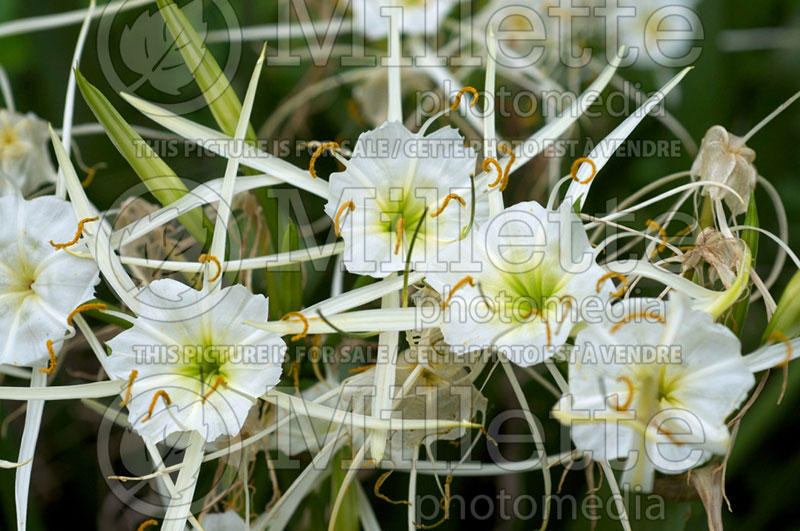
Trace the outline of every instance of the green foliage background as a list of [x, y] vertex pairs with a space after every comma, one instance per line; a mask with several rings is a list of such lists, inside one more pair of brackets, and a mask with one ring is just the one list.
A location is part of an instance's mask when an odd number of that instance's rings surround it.
[[[800, 88], [800, 39], [794, 49], [724, 53], [716, 45], [720, 30], [755, 27], [791, 27], [800, 32], [800, 3], [792, 0], [704, 0], [698, 8], [704, 27], [703, 54], [668, 106], [698, 142], [709, 127], [718, 123], [741, 135]], [[724, 512], [726, 529], [748, 531], [755, 529], [797, 529], [800, 525], [800, 505], [795, 501], [800, 487], [800, 450], [794, 430], [800, 398], [800, 370], [792, 368], [783, 404], [776, 405], [781, 377], [773, 374], [762, 396], [744, 419], [728, 469], [727, 491], [734, 513]], [[120, 515], [98, 467], [95, 445], [99, 416], [76, 403], [55, 402], [47, 404], [33, 474], [29, 529], [34, 531], [69, 527], [111, 529], [112, 521], [132, 530], [142, 518]], [[18, 109], [60, 124], [69, 68], [78, 26], [0, 39], [0, 62], [9, 72]], [[785, 113], [748, 143], [758, 153], [756, 164], [760, 172], [777, 187], [789, 212], [792, 249], [800, 249], [800, 104]], [[606, 198], [624, 197], [658, 177], [688, 168], [692, 161], [686, 154], [677, 159], [615, 158], [605, 170], [586, 211], [602, 211]], [[363, 128], [345, 112], [349, 86], [312, 101], [293, 126], [297, 137], [310, 140], [343, 137], [354, 140]], [[103, 135], [78, 140], [85, 162], [107, 164], [88, 191], [91, 199], [102, 208], [111, 204], [119, 192], [139, 183], [136, 176]], [[335, 67], [313, 69], [306, 65], [297, 68], [265, 67], [253, 115], [256, 130], [284, 99], [303, 86], [330, 73]], [[495, 478], [455, 479], [452, 490], [467, 499], [485, 493], [493, 498], [499, 490], [538, 497], [542, 487], [539, 472]], [[151, 125], [120, 99], [106, 82], [97, 61], [96, 23], [91, 30], [81, 70], [133, 124]], [[85, 2], [76, 0], [0, 1], [0, 22], [84, 7]], [[704, 529], [705, 522], [699, 502], [668, 502], [668, 520], [635, 529]], [[200, 182], [223, 175], [223, 159], [168, 159], [178, 175]], [[275, 21], [274, 2], [231, 1], [243, 25]], [[0, 470], [0, 529], [14, 529], [13, 471]], [[234, 87], [241, 97], [262, 44], [246, 42]], [[405, 507], [372, 500], [385, 529], [402, 529], [405, 525]], [[22, 424], [22, 416], [10, 422], [0, 438], [0, 456], [10, 460], [16, 455]], [[491, 404], [489, 416], [515, 406], [497, 374], [486, 389]], [[539, 522], [538, 516], [531, 522], [494, 520], [460, 522], [455, 517], [440, 529], [477, 525], [500, 529], [529, 529]], [[745, 353], [756, 346], [764, 326], [762, 303], [752, 308], [745, 337]], [[553, 401], [535, 382], [523, 382], [533, 410], [544, 420]], [[331, 496], [328, 483], [310, 499], [311, 517], [304, 525], [321, 526], [325, 521], [324, 506]], [[531, 197], [528, 185], [540, 177], [542, 165], [531, 164], [518, 179], [527, 185], [512, 187], [511, 202]], [[303, 300], [307, 304], [326, 296], [328, 275], [308, 279]], [[671, 138], [657, 120], [647, 119], [633, 136], [637, 139]], [[584, 475], [577, 470], [567, 477], [563, 492], [582, 498], [587, 490]], [[619, 120], [602, 117], [581, 133], [598, 141]], [[757, 193], [762, 227], [776, 231], [775, 217], [762, 191]], [[651, 92], [661, 83], [652, 74], [628, 69], [621, 72]], [[775, 245], [762, 238], [759, 269], [768, 271], [775, 254]], [[384, 489], [391, 498], [404, 497], [405, 475], [397, 473]], [[558, 449], [557, 441], [568, 436], [551, 421], [544, 421], [550, 449]], [[69, 362], [71, 370], [97, 370], [90, 356], [73, 355]], [[531, 126], [513, 122], [500, 126], [505, 135], [522, 137]], [[589, 521], [553, 521], [550, 529], [589, 529]], [[93, 121], [89, 108], [78, 97], [76, 123]], [[505, 457], [520, 459], [529, 454], [529, 445], [513, 445]], [[256, 496], [255, 507], [269, 499], [270, 488], [264, 477]], [[8, 417], [20, 404], [0, 403], [0, 420]], [[208, 110], [194, 113], [190, 118], [214, 126]], [[433, 482], [422, 478], [417, 492], [436, 493]], [[83, 381], [75, 372], [61, 374], [61, 384]], [[321, 213], [321, 203], [309, 200], [312, 218]], [[596, 529], [616, 529], [619, 525], [605, 518]], [[773, 292], [777, 299], [789, 276], [785, 274]], [[308, 165], [307, 155], [288, 158], [300, 166]], [[281, 473], [282, 487], [287, 488], [293, 474]], [[210, 47], [218, 57], [225, 52], [225, 44]], [[553, 475], [557, 481], [562, 468], [556, 467]], [[319, 2], [321, 9], [330, 9], [330, 3]], [[365, 480], [368, 492], [375, 478]], [[334, 169], [324, 160], [324, 172]]]

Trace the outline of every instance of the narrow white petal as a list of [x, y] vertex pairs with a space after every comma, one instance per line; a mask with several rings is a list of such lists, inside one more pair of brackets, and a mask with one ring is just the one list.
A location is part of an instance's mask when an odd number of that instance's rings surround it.
[[222, 133], [188, 120], [139, 98], [128, 94], [123, 93], [122, 97], [141, 112], [164, 127], [184, 137], [193, 141], [214, 153], [227, 158], [235, 158], [241, 164], [275, 176], [285, 182], [323, 198], [328, 198], [328, 183], [321, 179], [314, 179], [308, 172], [252, 146], [241, 146], [243, 149], [231, 149], [232, 153], [227, 153], [225, 147], [238, 148], [230, 137]]
[[643, 105], [627, 118], [595, 147], [588, 157], [595, 163], [595, 171], [586, 163], [581, 165], [576, 175], [576, 179], [571, 183], [566, 195], [564, 201], [572, 204], [579, 200], [579, 204], [582, 208], [590, 189], [597, 176], [589, 180], [593, 171], [600, 172], [613, 154], [623, 143], [644, 118], [652, 111], [683, 78], [693, 67], [688, 67], [683, 70], [646, 101]]

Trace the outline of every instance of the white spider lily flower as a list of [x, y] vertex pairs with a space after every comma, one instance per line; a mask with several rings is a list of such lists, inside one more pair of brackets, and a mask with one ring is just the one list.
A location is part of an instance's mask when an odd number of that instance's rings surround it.
[[744, 138], [729, 133], [724, 127], [717, 125], [709, 129], [702, 140], [698, 155], [693, 164], [691, 170], [692, 175], [707, 181], [722, 183], [735, 190], [744, 201], [744, 203], [724, 189], [716, 187], [706, 187], [703, 192], [713, 200], [723, 199], [734, 215], [745, 213], [748, 204], [751, 192], [755, 189], [758, 173], [753, 163], [757, 154], [745, 144]]
[[444, 301], [440, 327], [447, 343], [466, 352], [497, 346], [512, 362], [522, 366], [529, 366], [549, 358], [557, 347], [565, 342], [574, 326], [593, 305], [596, 312], [604, 308], [613, 290], [612, 277], [597, 265], [585, 230], [569, 204], [565, 203], [557, 210], [549, 210], [535, 202], [524, 202], [508, 208], [477, 229], [464, 245], [455, 245], [443, 250], [442, 262], [448, 269], [441, 271], [430, 270], [425, 280], [441, 294]]
[[53, 196], [44, 196], [28, 201], [15, 194], [0, 198], [0, 272], [0, 363], [28, 366], [43, 365], [49, 357], [48, 340], [57, 345], [71, 328], [67, 318], [80, 305], [93, 297], [94, 287], [99, 281], [98, 268], [93, 261], [76, 257], [63, 249], [58, 249], [49, 242], [63, 243], [73, 240], [78, 224], [71, 205], [66, 201]]
[[656, 470], [668, 474], [678, 474], [702, 464], [713, 455], [725, 454], [731, 437], [724, 421], [742, 402], [755, 382], [751, 371], [741, 354], [741, 343], [729, 329], [715, 322], [710, 314], [692, 309], [688, 298], [674, 291], [668, 302], [654, 299], [630, 299], [614, 306], [601, 322], [591, 324], [578, 334], [569, 364], [569, 393], [562, 398], [552, 414], [563, 423], [570, 426], [572, 438], [579, 451], [590, 452], [594, 460], [604, 462], [619, 459], [628, 459], [623, 481], [629, 488], [639, 486], [645, 491], [651, 491]]
[[[130, 425], [146, 440], [159, 442], [172, 433], [195, 430], [209, 443], [223, 435], [238, 435], [255, 400], [279, 382], [286, 345], [278, 335], [243, 325], [245, 319], [267, 320], [268, 300], [262, 296], [253, 294], [243, 286], [236, 285], [212, 292], [197, 291], [175, 280], [163, 279], [152, 282], [136, 298], [148, 308], [147, 316], [141, 315], [132, 320], [133, 326], [107, 342], [112, 352], [107, 361], [109, 375], [130, 382], [120, 391], [128, 408]], [[199, 312], [198, 307], [206, 308], [206, 312]]]
[[[640, 0], [628, 6], [619, 6], [616, 13], [609, 15], [617, 18], [619, 26], [619, 39], [632, 50], [638, 50], [637, 59], [633, 66], [652, 69], [686, 66], [694, 54], [692, 47], [695, 43], [699, 26], [699, 19], [694, 10], [699, 0], [673, 0], [667, 3], [660, 0]], [[673, 37], [667, 37], [671, 32]]]
[[389, 16], [395, 16], [391, 11], [392, 7], [400, 9], [402, 14], [402, 33], [410, 35], [435, 34], [443, 20], [452, 8], [457, 4], [459, 0], [354, 0], [352, 4], [354, 24], [356, 29], [363, 32], [368, 38], [374, 40], [389, 36]]
[[[412, 269], [422, 268], [430, 259], [436, 259], [441, 248], [460, 240], [471, 218], [471, 175], [475, 172], [476, 157], [472, 148], [465, 146], [463, 137], [453, 128], [445, 127], [425, 136], [426, 126], [415, 134], [398, 122], [387, 122], [376, 129], [360, 134], [350, 161], [338, 158], [347, 168], [330, 176], [329, 200], [324, 208], [345, 240], [344, 264], [350, 273], [382, 277], [405, 268], [407, 252], [417, 225], [422, 222], [411, 256]], [[488, 201], [484, 196], [475, 202], [475, 224], [488, 218]]]
[[0, 196], [8, 195], [19, 190], [22, 194], [26, 195], [36, 190], [44, 184], [55, 182], [56, 176], [49, 153], [48, 147], [50, 140], [47, 124], [31, 113], [25, 115], [4, 109], [0, 111]]

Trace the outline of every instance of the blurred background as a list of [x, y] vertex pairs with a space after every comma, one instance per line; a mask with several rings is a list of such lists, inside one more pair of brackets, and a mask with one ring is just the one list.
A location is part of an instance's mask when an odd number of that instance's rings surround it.
[[[708, 128], [719, 123], [734, 134], [742, 135], [800, 88], [800, 3], [793, 0], [703, 0], [697, 7], [705, 34], [702, 54], [667, 106], [698, 144]], [[777, 405], [782, 375], [773, 373], [760, 398], [743, 420], [727, 470], [726, 490], [733, 512], [723, 511], [726, 530], [800, 529], [800, 508], [795, 499], [800, 487], [800, 448], [794, 430], [800, 398], [800, 369], [791, 368], [785, 398]], [[145, 518], [129, 513], [109, 489], [98, 464], [97, 438], [101, 415], [77, 403], [49, 402], [46, 407], [33, 472], [29, 526], [31, 530], [62, 529], [67, 526], [85, 529], [133, 529]], [[70, 63], [79, 26], [74, 26], [0, 38], [0, 62], [9, 73], [17, 108], [60, 126]], [[800, 105], [790, 108], [747, 143], [757, 154], [756, 167], [778, 190], [788, 211], [791, 248], [800, 250]], [[293, 112], [277, 129], [277, 138], [291, 140], [354, 139], [369, 126], [353, 108], [352, 85], [332, 89]], [[682, 148], [679, 157], [615, 157], [604, 170], [585, 211], [603, 213], [607, 199], [624, 198], [659, 177], [691, 168], [692, 157]], [[80, 155], [87, 166], [103, 163], [87, 192], [102, 210], [117, 201], [121, 192], [140, 182], [103, 134], [77, 138]], [[257, 132], [284, 101], [306, 86], [338, 71], [338, 65], [311, 67], [306, 60], [300, 67], [265, 67], [252, 117]], [[541, 501], [542, 481], [539, 471], [498, 477], [455, 478], [451, 492], [463, 496], [466, 504], [484, 493], [494, 499], [502, 490], [512, 497], [526, 493]], [[705, 529], [703, 505], [685, 489], [675, 489], [666, 502], [666, 520], [636, 523], [634, 529]], [[81, 65], [81, 72], [104, 93], [131, 124], [155, 126], [124, 102], [106, 80], [98, 59], [97, 22], [92, 25]], [[77, 0], [0, 1], [0, 26], [9, 21], [81, 8], [87, 3]], [[569, 437], [548, 415], [553, 399], [534, 381], [523, 381], [533, 411], [543, 421], [549, 450], [558, 452]], [[178, 175], [199, 183], [223, 176], [225, 159], [204, 156], [166, 158]], [[1, 402], [0, 407], [0, 456], [8, 460], [17, 454], [24, 416], [19, 403]], [[546, 165], [541, 157], [515, 175], [505, 202], [547, 198], [543, 187], [535, 184], [545, 178]], [[505, 520], [497, 513], [483, 520], [469, 514], [461, 521], [457, 501], [440, 530], [479, 524], [494, 529], [529, 529], [541, 522], [538, 511], [532, 521]], [[96, 361], [78, 344], [71, 351], [69, 367], [60, 373], [58, 384], [78, 383], [97, 378]], [[277, 22], [276, 3], [229, 0], [242, 26]], [[327, 523], [324, 508], [331, 499], [330, 481], [311, 496], [295, 523], [301, 528], [321, 528]], [[285, 275], [284, 281], [303, 288], [303, 304], [327, 298], [332, 273]], [[0, 470], [0, 529], [14, 529], [14, 470]], [[498, 370], [485, 389], [490, 404], [488, 416], [516, 407]], [[262, 42], [243, 42], [240, 64], [232, 83], [242, 97]], [[620, 73], [647, 92], [655, 91], [673, 72], [624, 68]], [[501, 135], [521, 140], [542, 124], [539, 116], [524, 119], [508, 118], [498, 123]], [[765, 323], [762, 303], [752, 306], [744, 336], [744, 353], [757, 347]], [[582, 123], [576, 138], [599, 141], [622, 119], [606, 116]], [[619, 523], [608, 516], [594, 523], [580, 516], [551, 522], [550, 529], [620, 529]], [[406, 508], [372, 499], [383, 528], [404, 528]], [[254, 508], [260, 512], [273, 494], [261, 460], [256, 470]], [[561, 492], [583, 500], [589, 487], [583, 470], [568, 473]], [[674, 139], [659, 121], [648, 117], [636, 131], [632, 139]], [[762, 227], [777, 232], [776, 215], [762, 189], [755, 191]], [[407, 486], [405, 473], [395, 473], [382, 489], [390, 498], [403, 499]], [[774, 261], [776, 245], [762, 237], [757, 268], [766, 274]], [[523, 459], [532, 453], [530, 443], [503, 445], [506, 459]], [[751, 41], [726, 31], [748, 28], [783, 28], [784, 32], [767, 32]], [[78, 94], [74, 123], [94, 122], [92, 114]], [[321, 200], [303, 196], [311, 220], [321, 217]], [[311, 13], [330, 14], [332, 2], [308, 0]], [[789, 263], [772, 291], [777, 300], [793, 270]], [[421, 476], [417, 492], [439, 495], [431, 478]], [[200, 109], [188, 117], [214, 127], [210, 112]], [[303, 168], [308, 165], [308, 154], [294, 152], [285, 158]], [[227, 54], [229, 45], [217, 42], [209, 47], [217, 59]], [[526, 433], [522, 420], [504, 425], [503, 432]], [[208, 30], [222, 28], [223, 21], [209, 9]], [[285, 490], [296, 473], [281, 470], [278, 480]], [[369, 493], [377, 473], [364, 473], [360, 477]], [[336, 168], [329, 159], [319, 163], [323, 176]], [[142, 8], [119, 16], [133, 24]], [[477, 88], [483, 85], [482, 71], [468, 78]], [[517, 91], [515, 84], [500, 77], [497, 84]], [[475, 456], [487, 458], [485, 444], [479, 444]], [[313, 382], [313, 375], [303, 368], [303, 383]], [[554, 467], [553, 474], [556, 483], [564, 467]], [[571, 160], [563, 161], [561, 175], [567, 173]], [[598, 494], [609, 497], [605, 481]], [[345, 287], [351, 287], [356, 279], [347, 276]], [[485, 2], [473, 2], [476, 12]]]

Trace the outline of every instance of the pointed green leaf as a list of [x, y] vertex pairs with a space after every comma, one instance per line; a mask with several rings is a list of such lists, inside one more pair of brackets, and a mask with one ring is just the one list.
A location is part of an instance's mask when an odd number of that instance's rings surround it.
[[[214, 117], [222, 132], [229, 136], [234, 136], [242, 105], [226, 77], [198, 34], [180, 8], [171, 0], [158, 0], [157, 4], [168, 29], [175, 40], [175, 44], [199, 87]], [[255, 142], [256, 136], [252, 126], [248, 126], [246, 137], [247, 142]]]
[[[188, 189], [172, 170], [133, 129], [99, 90], [85, 79], [81, 73], [76, 70], [76, 81], [83, 97], [100, 123], [111, 141], [156, 199], [165, 207], [188, 193]], [[202, 210], [198, 208], [181, 215], [178, 219], [196, 240], [203, 245], [210, 240], [208, 232], [213, 230], [209, 220], [204, 215]]]
[[778, 303], [777, 308], [765, 331], [762, 342], [766, 342], [775, 332], [780, 332], [790, 339], [800, 335], [800, 271], [797, 271], [784, 291]]

